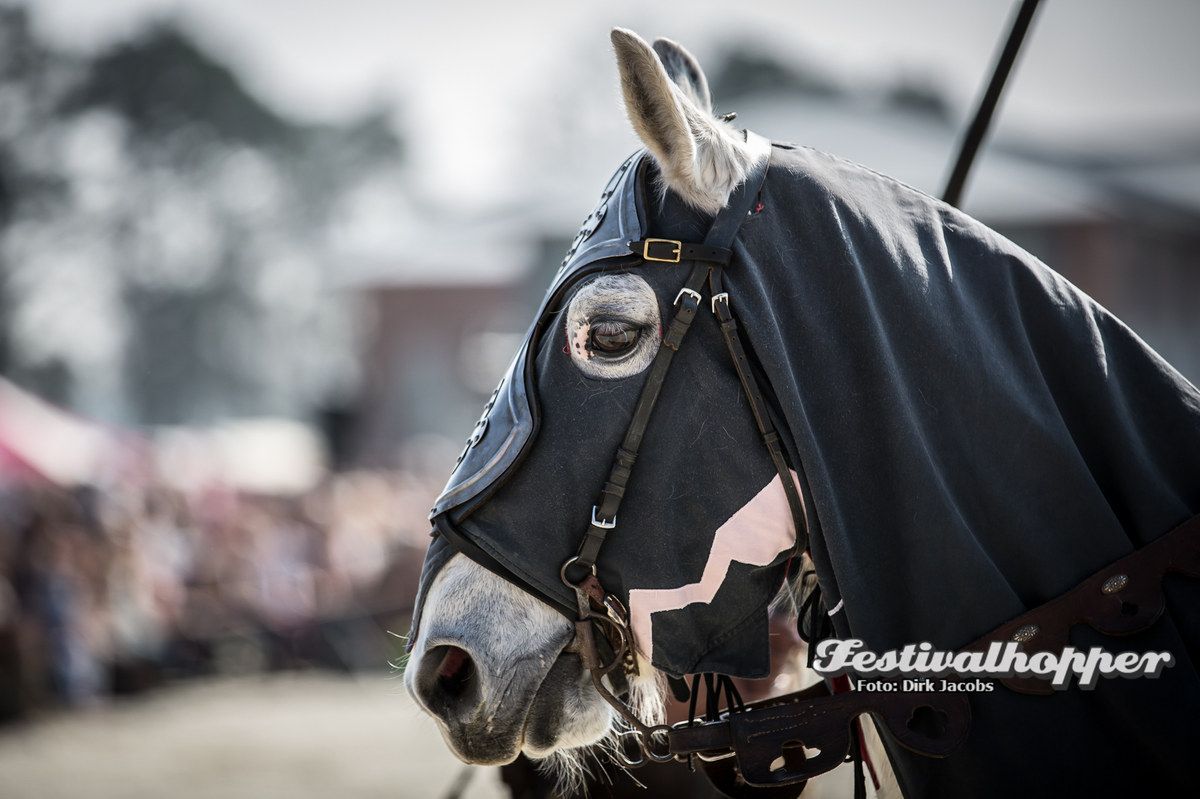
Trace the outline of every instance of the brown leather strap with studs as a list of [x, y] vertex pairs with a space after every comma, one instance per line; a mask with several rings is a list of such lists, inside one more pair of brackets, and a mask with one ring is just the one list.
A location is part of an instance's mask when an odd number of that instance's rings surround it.
[[[747, 706], [745, 710], [730, 714], [721, 720], [672, 729], [668, 735], [670, 751], [677, 755], [696, 755], [710, 760], [732, 751], [742, 777], [749, 785], [768, 787], [796, 783], [829, 771], [844, 761], [855, 741], [852, 731], [852, 719], [869, 712], [882, 721], [898, 742], [912, 750], [931, 757], [945, 757], [967, 738], [970, 725], [970, 706], [965, 694], [952, 692], [852, 692], [830, 695], [820, 687]], [[821, 750], [811, 757], [797, 756], [804, 747]]]
[[[838, 765], [852, 746], [850, 720], [866, 712], [874, 713], [902, 746], [932, 757], [945, 757], [966, 739], [970, 725], [970, 704], [964, 692], [852, 692], [829, 696], [815, 688], [751, 705], [720, 720], [672, 729], [668, 735], [670, 751], [678, 755], [694, 755], [713, 761], [732, 754], [739, 774], [746, 785], [769, 787], [798, 784]], [[1144, 547], [1105, 567], [1062, 595], [1006, 623], [960, 651], [983, 651], [996, 642], [1016, 641], [1029, 651], [1062, 651], [1068, 644], [1069, 629], [1081, 622], [1106, 635], [1127, 635], [1150, 627], [1161, 615], [1166, 605], [1161, 580], [1169, 571], [1200, 579], [1200, 518], [1199, 514]], [[1050, 694], [1055, 690], [1047, 680], [1032, 678], [1008, 678], [1001, 681], [1012, 690], [1029, 694]], [[796, 756], [801, 743], [821, 752], [808, 760]]]
[[[1200, 514], [1168, 533], [1102, 569], [1062, 595], [1000, 626], [962, 651], [983, 651], [994, 642], [1016, 641], [1028, 653], [1050, 651], [1061, 653], [1069, 644], [1068, 632], [1076, 624], [1085, 624], [1105, 635], [1124, 636], [1149, 628], [1162, 614], [1166, 606], [1161, 580], [1169, 571], [1200, 579]], [[1047, 679], [1011, 677], [1000, 679], [1005, 686], [1019, 693], [1049, 695], [1055, 690]]]

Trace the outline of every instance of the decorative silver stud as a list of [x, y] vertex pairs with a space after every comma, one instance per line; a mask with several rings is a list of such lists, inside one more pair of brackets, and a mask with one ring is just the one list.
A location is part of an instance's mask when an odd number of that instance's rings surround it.
[[1020, 643], [1028, 642], [1038, 635], [1040, 629], [1038, 625], [1031, 624], [1022, 626], [1014, 632], [1011, 638], [1012, 641]]
[[1126, 587], [1129, 581], [1128, 575], [1123, 574], [1119, 574], [1107, 579], [1103, 584], [1101, 589], [1104, 594], [1109, 595], [1117, 593]]

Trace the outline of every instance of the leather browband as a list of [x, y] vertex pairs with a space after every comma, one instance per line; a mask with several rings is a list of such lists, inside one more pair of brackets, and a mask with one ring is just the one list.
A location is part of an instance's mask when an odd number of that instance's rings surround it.
[[701, 244], [682, 242], [674, 240], [650, 238], [629, 243], [630, 250], [641, 254], [644, 261], [655, 262], [675, 263], [691, 261], [702, 261], [727, 265], [732, 257], [732, 250], [721, 246], [715, 246], [707, 242]]

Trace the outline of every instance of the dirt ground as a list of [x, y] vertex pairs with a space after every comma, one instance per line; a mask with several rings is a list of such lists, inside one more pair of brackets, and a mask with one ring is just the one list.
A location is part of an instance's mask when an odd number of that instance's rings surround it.
[[[467, 768], [449, 754], [433, 722], [419, 713], [396, 678], [381, 673], [346, 677], [310, 673], [191, 683], [85, 711], [49, 716], [15, 727], [0, 728], [0, 796], [4, 799], [274, 799], [442, 799]], [[496, 769], [472, 768], [462, 799], [497, 799], [504, 796]]]

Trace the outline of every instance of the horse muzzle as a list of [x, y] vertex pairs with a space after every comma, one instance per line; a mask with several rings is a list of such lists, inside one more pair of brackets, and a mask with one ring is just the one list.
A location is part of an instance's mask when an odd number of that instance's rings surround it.
[[417, 637], [404, 678], [407, 690], [420, 707], [436, 719], [446, 741], [459, 758], [472, 764], [491, 765], [511, 762], [524, 747], [529, 754], [547, 753], [565, 738], [575, 745], [583, 738], [599, 738], [607, 728], [608, 714], [582, 713], [580, 718], [561, 719], [563, 706], [589, 708], [594, 703], [579, 700], [592, 691], [578, 654], [563, 651], [571, 644], [575, 628], [558, 613], [467, 559], [459, 556], [448, 563], [428, 595], [427, 619]]

